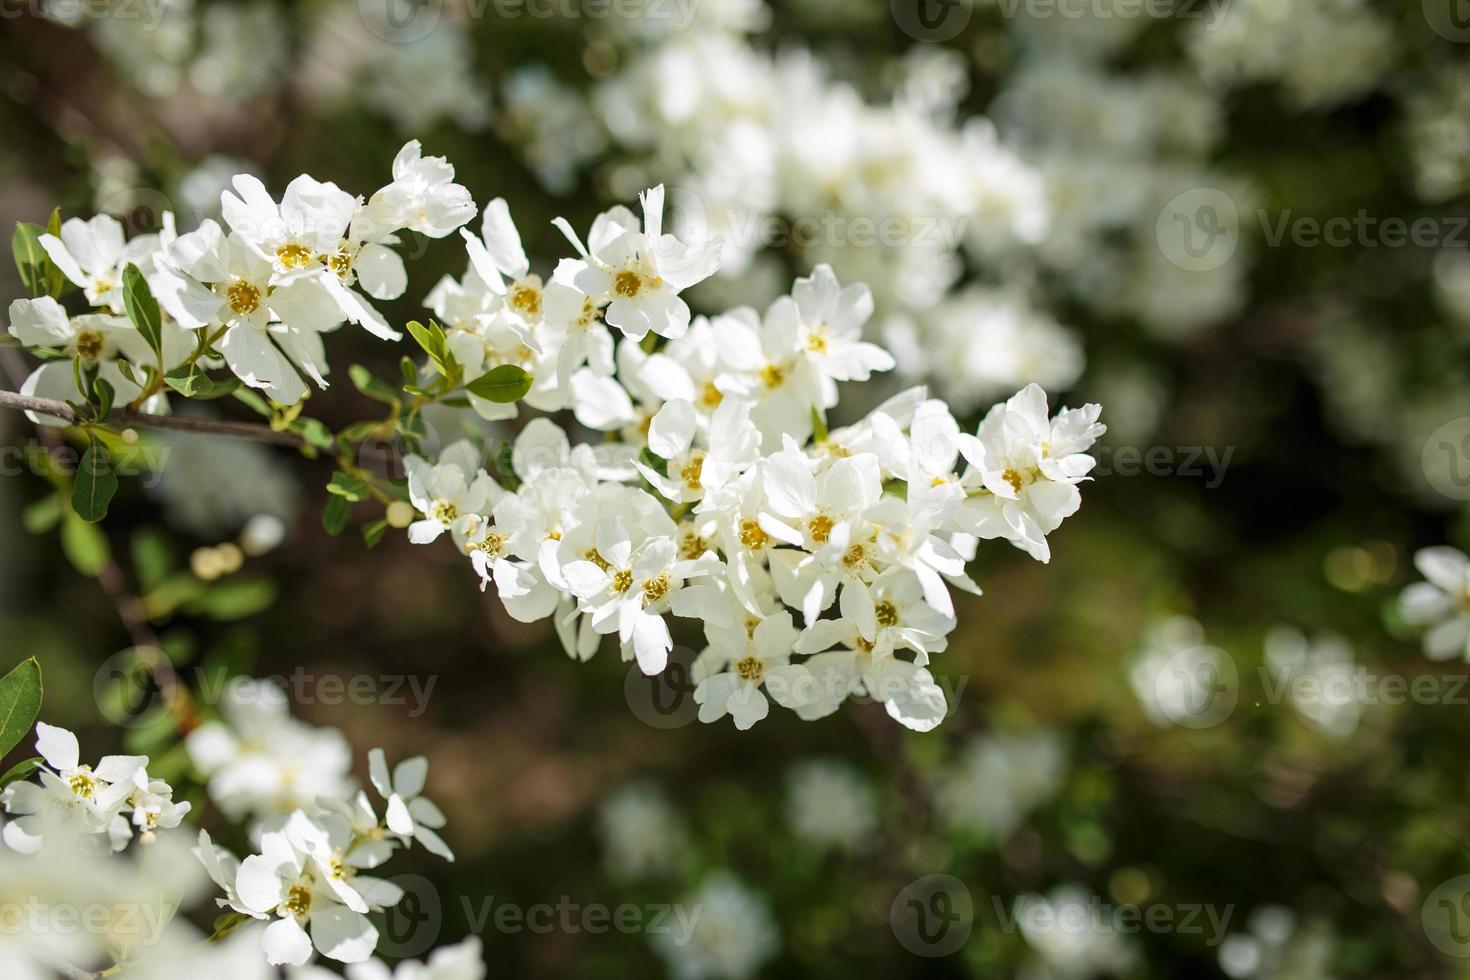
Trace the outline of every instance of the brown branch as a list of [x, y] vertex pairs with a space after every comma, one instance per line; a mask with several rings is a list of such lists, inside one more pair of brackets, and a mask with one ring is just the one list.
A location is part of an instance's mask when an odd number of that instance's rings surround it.
[[[147, 428], [212, 435], [247, 440], [334, 455], [336, 450], [315, 446], [294, 433], [277, 431], [264, 424], [206, 419], [187, 416], [157, 415], [120, 409], [112, 411], [102, 422], [126, 427]], [[60, 401], [36, 398], [0, 389], [0, 407], [52, 416], [73, 424], [81, 421], [71, 407]]]

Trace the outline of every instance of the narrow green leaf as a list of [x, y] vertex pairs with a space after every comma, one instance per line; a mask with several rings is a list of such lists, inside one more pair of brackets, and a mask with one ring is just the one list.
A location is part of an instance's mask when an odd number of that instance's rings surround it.
[[273, 605], [277, 596], [277, 587], [267, 578], [244, 578], [225, 581], [211, 585], [187, 604], [186, 611], [192, 614], [203, 615], [216, 620], [225, 622], [243, 619], [263, 611]]
[[328, 533], [334, 536], [341, 534], [350, 520], [351, 504], [345, 497], [332, 495], [329, 499], [323, 513], [323, 526]]
[[105, 446], [94, 440], [84, 454], [77, 470], [73, 490], [72, 501], [73, 511], [84, 521], [95, 523], [105, 518], [110, 503], [118, 488], [118, 480], [113, 468], [111, 458]]
[[110, 414], [115, 400], [115, 390], [109, 382], [100, 377], [93, 383], [94, 403], [96, 410], [96, 416], [99, 420], [104, 419]]
[[7, 785], [25, 779], [39, 767], [43, 761], [40, 757], [33, 757], [16, 764], [0, 776], [0, 790], [4, 789]]
[[43, 696], [42, 672], [38, 661], [33, 657], [24, 661], [0, 679], [0, 759], [8, 754], [29, 733], [39, 714]]
[[61, 530], [61, 540], [63, 551], [71, 562], [82, 574], [94, 577], [100, 573], [110, 558], [110, 548], [106, 538], [97, 526], [82, 519], [74, 513], [68, 512], [64, 518]]
[[144, 592], [150, 591], [163, 582], [176, 566], [176, 557], [160, 530], [145, 526], [134, 533], [131, 540], [132, 563], [140, 585]]
[[533, 380], [531, 375], [521, 367], [509, 364], [504, 364], [493, 368], [486, 374], [467, 385], [466, 389], [470, 394], [498, 403], [510, 403], [518, 401], [530, 391]]
[[14, 260], [23, 285], [30, 297], [39, 297], [46, 294], [47, 288], [46, 274], [47, 258], [39, 240], [46, 231], [39, 226], [27, 223], [17, 223], [12, 239], [12, 248]]
[[43, 534], [54, 528], [59, 522], [63, 513], [62, 500], [59, 494], [53, 493], [26, 507], [21, 514], [22, 526], [31, 534]]
[[354, 364], [349, 367], [349, 376], [356, 388], [364, 395], [377, 401], [396, 406], [400, 403], [397, 393], [389, 385], [374, 377], [370, 371], [361, 365]]
[[123, 291], [125, 308], [129, 317], [155, 353], [161, 352], [162, 344], [162, 318], [160, 309], [144, 276], [134, 263], [129, 263], [123, 274]]
[[[59, 267], [47, 257], [45, 265], [45, 275], [47, 294], [59, 299], [69, 284]], [[59, 237], [61, 233], [61, 208], [55, 207], [48, 221], [46, 232], [53, 237]]]
[[371, 496], [369, 485], [364, 480], [346, 473], [339, 472], [334, 474], [327, 488], [328, 492], [344, 498], [351, 502], [359, 502]]
[[366, 525], [362, 529], [362, 535], [367, 548], [372, 549], [379, 543], [389, 528], [388, 520], [382, 519]]

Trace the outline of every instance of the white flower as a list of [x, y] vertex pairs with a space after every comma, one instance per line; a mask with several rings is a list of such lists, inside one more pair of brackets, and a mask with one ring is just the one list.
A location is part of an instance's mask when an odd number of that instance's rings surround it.
[[332, 298], [316, 279], [301, 278], [277, 283], [272, 263], [236, 234], [226, 235], [217, 223], [208, 219], [195, 231], [181, 236], [164, 250], [162, 263], [180, 275], [166, 282], [158, 297], [161, 305], [186, 328], [212, 330], [219, 325], [225, 329], [217, 344], [231, 370], [247, 385], [264, 390], [275, 402], [294, 405], [308, 390], [297, 372], [298, 366], [321, 387], [326, 387], [326, 364], [320, 334], [338, 327], [345, 317]]
[[141, 829], [151, 830], [160, 815], [173, 826], [189, 809], [189, 803], [173, 805], [171, 788], [163, 781], [150, 781], [146, 775], [147, 756], [104, 756], [95, 768], [80, 762], [78, 741], [73, 733], [38, 721], [36, 749], [45, 764], [39, 771], [40, 785], [23, 781], [10, 784], [0, 796], [0, 805], [16, 818], [4, 826], [4, 843], [23, 853], [37, 853], [48, 838], [57, 837], [67, 841], [78, 838], [92, 842], [105, 836], [111, 850], [121, 850], [132, 836], [124, 813], [137, 804], [151, 807], [155, 820], [150, 820], [147, 811], [133, 819]]
[[665, 403], [651, 421], [648, 433], [648, 449], [667, 462], [668, 476], [639, 461], [637, 466], [646, 479], [666, 498], [677, 503], [693, 502], [702, 499], [706, 493], [716, 492], [756, 462], [760, 453], [761, 435], [750, 422], [750, 404], [737, 398], [723, 399], [710, 420], [703, 448], [694, 445], [698, 422], [694, 405], [686, 399], [676, 399]]
[[[440, 948], [434, 951], [426, 962], [401, 961], [394, 970], [376, 960], [350, 966], [345, 971], [348, 980], [485, 980], [482, 943], [478, 937], [471, 936], [457, 944]], [[324, 978], [329, 975], [322, 971]]]
[[807, 666], [789, 663], [798, 635], [788, 611], [782, 611], [755, 622], [741, 622], [725, 630], [708, 623], [706, 630], [712, 644], [697, 659], [693, 670], [694, 694], [701, 722], [711, 723], [729, 714], [739, 730], [746, 730], [769, 714], [768, 696], [782, 706], [795, 710], [815, 703], [817, 695], [816, 685]]
[[576, 288], [605, 307], [605, 321], [637, 341], [650, 331], [670, 339], [682, 335], [690, 324], [690, 310], [678, 293], [710, 276], [717, 268], [722, 241], [717, 237], [690, 246], [663, 232], [664, 187], [659, 185], [639, 196], [645, 213], [641, 232], [631, 212], [620, 208], [598, 217], [585, 246], [564, 221], [558, 223], [586, 263], [572, 278]]
[[299, 812], [289, 817], [281, 828], [261, 834], [260, 852], [240, 862], [234, 889], [241, 911], [270, 922], [260, 939], [268, 961], [274, 965], [302, 965], [312, 958], [313, 948], [330, 958], [346, 963], [364, 962], [376, 948], [378, 933], [367, 918], [368, 902], [348, 883], [340, 870], [320, 863], [333, 849], [326, 831]]
[[793, 767], [787, 774], [787, 815], [793, 830], [798, 837], [820, 848], [854, 849], [868, 839], [877, 826], [878, 816], [871, 788], [854, 768], [847, 764], [828, 760], [808, 760]]
[[1275, 676], [1275, 683], [1286, 690], [1296, 711], [1309, 723], [1335, 737], [1343, 738], [1350, 735], [1357, 725], [1364, 706], [1357, 697], [1354, 679], [1356, 671], [1351, 647], [1343, 637], [1333, 634], [1324, 634], [1310, 639], [1298, 629], [1290, 626], [1276, 626], [1265, 637], [1265, 663]]
[[184, 744], [192, 762], [208, 780], [209, 796], [230, 819], [268, 818], [302, 807], [314, 807], [317, 799], [345, 797], [351, 792], [351, 750], [345, 738], [335, 729], [318, 729], [290, 717], [283, 689], [269, 682], [240, 678], [229, 681], [220, 702], [224, 720], [206, 722], [187, 736]]
[[1061, 740], [1053, 732], [1045, 731], [1021, 735], [987, 734], [971, 740], [954, 769], [946, 773], [936, 789], [937, 807], [950, 827], [998, 843], [1009, 837], [1038, 805], [1056, 795], [1066, 774], [1066, 756]]
[[454, 182], [455, 168], [443, 157], [424, 157], [418, 139], [404, 144], [392, 164], [393, 182], [372, 195], [364, 209], [355, 219], [354, 237], [383, 238], [395, 231], [405, 229], [436, 239], [445, 237], [473, 218], [477, 209], [467, 188]]
[[453, 853], [435, 831], [445, 825], [444, 815], [434, 803], [421, 795], [429, 763], [421, 756], [399, 762], [390, 777], [383, 750], [376, 748], [369, 752], [370, 777], [374, 786], [388, 803], [386, 821], [388, 829], [404, 838], [417, 840], [431, 852], [449, 861], [454, 861]]
[[988, 413], [976, 437], [962, 436], [960, 450], [979, 475], [986, 491], [969, 497], [956, 519], [961, 529], [985, 539], [1005, 538], [1041, 562], [1050, 560], [1050, 550], [1045, 537], [1081, 506], [1077, 486], [1096, 463], [1086, 451], [1106, 430], [1097, 420], [1102, 409], [1096, 404], [1059, 412], [1055, 419], [1049, 418], [1045, 393], [1034, 383]]
[[[49, 297], [13, 300], [9, 308], [9, 333], [27, 347], [55, 348], [70, 358], [52, 360], [40, 366], [22, 383], [21, 394], [60, 401], [78, 401], [83, 395], [78, 391], [71, 359], [77, 359], [85, 369], [96, 369], [99, 378], [112, 386], [117, 404], [126, 404], [142, 393], [140, 387], [127, 377], [117, 364], [120, 359], [136, 365], [156, 365], [158, 360], [143, 337], [127, 318], [104, 314], [87, 314], [71, 318], [56, 300]], [[52, 425], [64, 424], [60, 419], [26, 412], [31, 421]], [[150, 412], [166, 409], [166, 400], [160, 396], [142, 407]], [[169, 348], [173, 348], [172, 336], [178, 329], [165, 327]]]
[[1427, 581], [1414, 583], [1405, 589], [1400, 598], [1400, 609], [1405, 620], [1416, 626], [1429, 628], [1422, 643], [1426, 655], [1435, 660], [1470, 659], [1470, 561], [1463, 552], [1449, 546], [1438, 546], [1419, 550], [1414, 557], [1415, 566]]
[[73, 217], [61, 225], [59, 237], [47, 234], [41, 236], [40, 243], [50, 259], [68, 280], [81, 287], [90, 305], [107, 307], [112, 313], [125, 313], [122, 285], [123, 270], [130, 264], [138, 265], [141, 271], [147, 272], [150, 258], [158, 245], [158, 236], [141, 236], [125, 243], [122, 225], [110, 215], [100, 214], [86, 221]]
[[610, 875], [618, 879], [625, 880], [667, 875], [677, 871], [689, 854], [689, 835], [664, 795], [647, 784], [635, 783], [621, 788], [601, 804], [596, 818], [604, 852], [604, 860]]
[[450, 532], [459, 547], [465, 548], [468, 533], [478, 529], [502, 490], [480, 466], [478, 452], [470, 441], [461, 441], [444, 450], [438, 464], [433, 465], [418, 455], [410, 455], [405, 460], [411, 502], [424, 517], [409, 526], [409, 540], [416, 544], [431, 544], [443, 533]]
[[691, 929], [681, 927], [656, 933], [652, 937], [656, 949], [666, 962], [675, 980], [749, 980], [779, 951], [780, 939], [777, 924], [766, 902], [727, 872], [719, 872], [704, 879], [697, 891], [678, 907], [693, 912]]

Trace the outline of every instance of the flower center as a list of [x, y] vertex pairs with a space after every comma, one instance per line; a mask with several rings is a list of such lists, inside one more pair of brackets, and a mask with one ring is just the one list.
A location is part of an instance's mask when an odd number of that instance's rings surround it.
[[312, 250], [303, 244], [293, 243], [282, 246], [277, 250], [276, 257], [281, 266], [286, 269], [298, 269], [306, 267], [312, 260]]
[[808, 524], [808, 529], [814, 542], [824, 543], [828, 540], [835, 525], [834, 521], [830, 516], [824, 514], [813, 517]]
[[643, 588], [643, 593], [645, 605], [651, 605], [666, 597], [670, 591], [671, 583], [668, 571], [663, 571], [655, 578], [645, 581]]
[[495, 558], [500, 555], [507, 539], [506, 535], [493, 531], [487, 531], [483, 539], [467, 545], [467, 551], [477, 551], [486, 555], [491, 558]]
[[260, 302], [260, 290], [252, 283], [242, 280], [237, 280], [228, 287], [226, 294], [228, 304], [232, 311], [239, 315], [246, 315], [254, 312], [258, 309]]
[[78, 334], [76, 341], [76, 354], [84, 360], [94, 361], [101, 357], [105, 346], [103, 335], [98, 331], [84, 330]]
[[87, 773], [77, 773], [70, 778], [69, 787], [75, 795], [89, 799], [95, 798], [96, 784], [93, 778]]
[[819, 354], [827, 353], [828, 343], [825, 324], [813, 329], [806, 337], [805, 346], [809, 352]]
[[861, 544], [855, 544], [845, 553], [842, 559], [844, 566], [851, 570], [855, 571], [859, 569], [868, 562], [865, 547]]
[[311, 909], [311, 892], [306, 888], [297, 884], [289, 890], [284, 906], [288, 913], [297, 917], [304, 917]]
[[786, 375], [784, 369], [779, 365], [773, 363], [765, 366], [760, 373], [761, 380], [765, 387], [773, 389], [784, 383]]
[[883, 628], [891, 628], [897, 626], [899, 621], [899, 616], [897, 608], [891, 601], [883, 600], [875, 604], [875, 614], [878, 625]]
[[1023, 478], [1019, 471], [1012, 467], [1008, 467], [1002, 474], [1003, 478], [1010, 484], [1015, 493], [1019, 494], [1023, 487]]
[[324, 257], [328, 269], [344, 281], [348, 280], [353, 271], [354, 257], [346, 247], [342, 247], [336, 252]]
[[448, 501], [436, 501], [432, 507], [431, 515], [436, 521], [446, 525], [453, 523], [460, 515], [456, 505]]
[[716, 386], [713, 381], [706, 381], [701, 392], [700, 401], [705, 408], [712, 411], [722, 403], [724, 395]]
[[638, 273], [624, 270], [616, 275], [614, 281], [614, 292], [626, 298], [635, 298], [643, 288], [643, 279]]
[[611, 566], [600, 554], [594, 547], [583, 554], [583, 558], [591, 562], [604, 572], [610, 571]]
[[758, 521], [754, 519], [746, 519], [739, 525], [739, 540], [746, 549], [754, 551], [765, 547], [769, 541], [769, 536], [759, 525]]
[[708, 541], [696, 532], [689, 531], [684, 533], [681, 539], [679, 553], [681, 559], [691, 561], [698, 559], [709, 549]]
[[542, 297], [539, 291], [531, 287], [523, 285], [518, 285], [512, 289], [509, 300], [511, 307], [526, 316], [536, 316], [540, 314], [542, 309]]
[[698, 490], [702, 489], [701, 479], [704, 453], [695, 453], [684, 465], [680, 471], [680, 478], [689, 490]]
[[632, 585], [633, 579], [633, 575], [630, 569], [619, 569], [612, 577], [611, 588], [618, 593], [625, 593]]
[[758, 684], [762, 681], [766, 665], [765, 661], [753, 655], [747, 655], [735, 664], [735, 670], [741, 680], [754, 684]]

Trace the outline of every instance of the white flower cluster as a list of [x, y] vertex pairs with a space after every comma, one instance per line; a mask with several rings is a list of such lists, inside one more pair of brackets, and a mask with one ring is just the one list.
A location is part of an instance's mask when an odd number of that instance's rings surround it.
[[1359, 0], [1233, 0], [1218, 23], [1200, 20], [1189, 38], [1188, 49], [1201, 74], [1209, 81], [1231, 84], [1278, 80], [1291, 100], [1302, 109], [1329, 108], [1372, 89], [1393, 58], [1395, 46], [1392, 24], [1377, 13], [1375, 5]]
[[[211, 218], [195, 231], [178, 236], [168, 215], [162, 232], [124, 241], [122, 226], [108, 215], [68, 220], [57, 235], [43, 235], [40, 241], [50, 259], [99, 312], [72, 317], [51, 296], [17, 300], [10, 305], [11, 333], [29, 347], [61, 351], [111, 384], [119, 404], [150, 395], [145, 410], [164, 410], [160, 375], [217, 353], [240, 380], [283, 405], [294, 405], [307, 394], [307, 379], [324, 388], [328, 370], [321, 336], [350, 321], [387, 340], [400, 338], [370, 301], [400, 297], [408, 282], [402, 259], [392, 249], [403, 230], [443, 238], [476, 214], [469, 191], [453, 182], [454, 170], [443, 158], [423, 157], [417, 140], [405, 145], [393, 163], [393, 181], [366, 200], [304, 175], [293, 180], [278, 203], [255, 176], [239, 174], [220, 202], [228, 232]], [[158, 351], [124, 315], [125, 269], [136, 265], [165, 314]], [[73, 365], [66, 360], [52, 360], [33, 373], [21, 389], [26, 394], [61, 400], [76, 398]]]
[[26, 854], [74, 846], [93, 847], [116, 853], [126, 847], [136, 828], [141, 844], [153, 843], [156, 830], [176, 828], [192, 806], [187, 802], [175, 802], [169, 783], [148, 776], [148, 756], [104, 756], [95, 767], [81, 763], [78, 739], [71, 731], [38, 722], [36, 750], [45, 764], [38, 769], [39, 784], [22, 780], [11, 784], [0, 795], [0, 805], [13, 818], [4, 825], [3, 841], [15, 851]]
[[197, 771], [208, 780], [208, 795], [229, 819], [262, 821], [299, 808], [312, 809], [318, 799], [351, 796], [351, 747], [338, 730], [317, 728], [289, 716], [286, 695], [278, 685], [266, 681], [239, 679], [231, 683], [221, 704], [223, 718], [207, 721], [186, 735], [185, 748]]
[[[708, 723], [729, 714], [743, 730], [769, 713], [769, 698], [809, 719], [832, 713], [849, 694], [867, 693], [909, 728], [931, 730], [947, 712], [943, 693], [925, 668], [956, 624], [949, 586], [979, 592], [964, 570], [978, 539], [1005, 538], [1043, 562], [1050, 557], [1046, 536], [1080, 505], [1079, 485], [1095, 463], [1086, 452], [1103, 432], [1097, 404], [1049, 415], [1045, 393], [1034, 384], [990, 411], [976, 434], [963, 433], [947, 407], [916, 388], [896, 396], [851, 426], [827, 434], [823, 420], [838, 401], [838, 382], [861, 381], [894, 365], [889, 354], [860, 338], [874, 305], [866, 286], [843, 286], [825, 265], [760, 314], [749, 308], [695, 321], [678, 292], [716, 270], [719, 241], [688, 245], [662, 229], [663, 190], [645, 193], [643, 222], [621, 207], [597, 217], [585, 242], [563, 221], [557, 221], [576, 251], [546, 282], [532, 272], [503, 200], [488, 205], [481, 237], [465, 233], [471, 264], [461, 281], [442, 281], [428, 300], [446, 325], [445, 346], [470, 383], [469, 404], [486, 419], [506, 418], [517, 409], [475, 395], [475, 381], [506, 363], [526, 366], [535, 380], [526, 403], [544, 411], [569, 408], [583, 426], [608, 433], [602, 447], [578, 446], [550, 419], [530, 421], [516, 441], [509, 471], [491, 475], [471, 442], [455, 443], [434, 459], [408, 457], [409, 496], [420, 518], [408, 528], [411, 541], [428, 544], [447, 532], [521, 622], [553, 617], [568, 654], [586, 660], [602, 635], [617, 633], [623, 655], [651, 675], [664, 670], [672, 644], [667, 615], [703, 620], [709, 645], [695, 666], [700, 717]], [[668, 342], [651, 353], [653, 335]]]
[[390, 774], [382, 750], [374, 749], [369, 756], [371, 781], [387, 806], [381, 819], [364, 791], [349, 800], [323, 798], [316, 801], [316, 813], [298, 809], [265, 822], [259, 835], [258, 852], [240, 860], [213, 844], [207, 832], [201, 830], [196, 854], [225, 896], [217, 902], [246, 920], [267, 922], [260, 939], [269, 964], [303, 966], [316, 953], [344, 963], [363, 963], [376, 950], [379, 934], [367, 915], [397, 904], [404, 896], [401, 886], [366, 873], [381, 867], [398, 851], [417, 841], [432, 853], [452, 861], [454, 856], [435, 831], [445, 824], [443, 813], [422, 794], [429, 766], [421, 756], [399, 763]]

